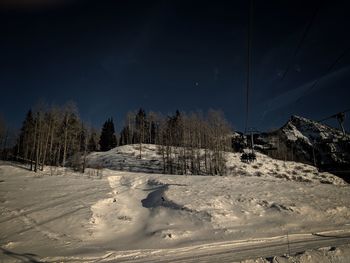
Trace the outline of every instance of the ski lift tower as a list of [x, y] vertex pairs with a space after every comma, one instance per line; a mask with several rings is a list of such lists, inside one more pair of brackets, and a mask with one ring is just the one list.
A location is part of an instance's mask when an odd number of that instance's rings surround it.
[[339, 112], [341, 113], [336, 114], [336, 116], [335, 116], [342, 130], [344, 137], [346, 134], [345, 129], [343, 123], [344, 125], [345, 117], [346, 117], [344, 112]]
[[252, 154], [255, 154], [254, 147], [254, 135], [257, 134], [261, 133], [260, 131], [255, 128], [250, 128], [248, 132], [249, 134], [250, 132], [250, 138], [251, 136], [250, 140], [251, 142], [250, 147], [251, 145], [250, 149]]
[[348, 110], [345, 110], [336, 114], [330, 116], [318, 121], [318, 122], [322, 122], [327, 120], [330, 119], [334, 118], [337, 119], [338, 122], [340, 126], [343, 133], [344, 137], [346, 136], [346, 132], [344, 127], [344, 123], [346, 116], [346, 114], [345, 113], [350, 111], [350, 109], [346, 109]]

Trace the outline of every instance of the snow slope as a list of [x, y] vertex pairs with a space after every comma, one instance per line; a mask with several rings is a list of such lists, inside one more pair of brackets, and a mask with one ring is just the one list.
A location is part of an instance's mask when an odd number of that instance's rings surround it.
[[[78, 262], [112, 261], [161, 262], [167, 257], [170, 262], [178, 258], [184, 258], [181, 262], [196, 261], [195, 255], [204, 257], [217, 253], [218, 259], [229, 250], [247, 251], [246, 253], [234, 255], [225, 254], [230, 260], [264, 256], [284, 255], [287, 251], [286, 238], [287, 232], [296, 252], [300, 250], [300, 242], [312, 241], [309, 248], [321, 246], [316, 241], [322, 240], [338, 245], [346, 242], [350, 242], [350, 238], [326, 240], [321, 236], [311, 235], [312, 232], [330, 231], [329, 236], [350, 233], [350, 196], [349, 185], [323, 184], [315, 180], [310, 182], [287, 180], [268, 175], [260, 176], [249, 176], [243, 175], [222, 177], [169, 175], [125, 172], [103, 169], [102, 176], [95, 176], [93, 169], [84, 175], [59, 168], [52, 177], [49, 169], [37, 174], [4, 163], [0, 168], [0, 244], [1, 248], [0, 261], [65, 261]], [[258, 250], [265, 246], [265, 250]]]
[[[312, 182], [317, 182], [335, 184], [344, 184], [344, 181], [338, 177], [326, 172], [321, 173], [313, 166], [296, 162], [284, 161], [273, 159], [263, 154], [257, 153], [257, 162], [250, 164], [242, 163], [240, 160], [241, 153], [226, 153], [228, 176], [255, 176], [267, 178], [278, 178], [282, 180]], [[142, 159], [139, 158], [139, 144], [127, 145], [118, 147], [106, 152], [95, 152], [90, 154], [87, 158], [88, 167], [101, 167], [115, 170], [137, 172], [158, 173], [162, 173], [162, 157], [158, 152], [156, 145], [150, 145], [146, 144], [142, 146]]]
[[142, 159], [139, 158], [139, 144], [135, 144], [133, 145], [126, 145], [114, 148], [109, 151], [105, 152], [94, 152], [88, 155], [87, 160], [87, 165], [90, 167], [98, 167], [107, 168], [115, 170], [137, 172], [158, 173], [162, 173], [162, 162], [161, 164], [162, 156], [158, 153], [156, 145], [142, 144]]

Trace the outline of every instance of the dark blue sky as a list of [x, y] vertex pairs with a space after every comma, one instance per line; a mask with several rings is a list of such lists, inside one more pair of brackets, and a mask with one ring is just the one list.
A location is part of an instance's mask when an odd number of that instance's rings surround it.
[[[58, 104], [71, 100], [77, 103], [82, 118], [98, 127], [110, 116], [114, 117], [119, 128], [126, 112], [142, 107], [148, 110], [170, 113], [177, 109], [187, 111], [195, 110], [222, 109], [234, 128], [244, 130], [247, 50], [248, 1], [59, 1], [29, 0], [25, 5], [23, 0], [4, 0], [0, 5], [0, 86], [1, 92], [0, 111], [11, 125], [19, 126], [27, 110], [40, 100]], [[251, 113], [249, 125], [260, 130], [266, 130], [283, 125], [293, 113], [317, 120], [350, 107], [350, 52], [345, 54], [329, 72], [328, 69], [343, 52], [350, 47], [349, 26], [349, 9], [346, 1], [255, 1], [254, 10], [252, 48], [252, 66]], [[316, 14], [307, 35], [296, 55], [292, 56], [314, 12]], [[314, 80], [318, 80], [318, 85], [310, 91]], [[289, 64], [291, 68], [282, 80], [283, 75]], [[350, 127], [348, 118], [346, 128]]]

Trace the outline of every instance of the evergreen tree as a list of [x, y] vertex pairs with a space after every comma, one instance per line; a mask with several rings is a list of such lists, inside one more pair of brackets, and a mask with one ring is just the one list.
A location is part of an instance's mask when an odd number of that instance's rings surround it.
[[150, 142], [148, 143], [153, 144], [155, 144], [156, 143], [157, 133], [158, 128], [155, 122], [153, 120], [150, 125]]
[[98, 134], [92, 129], [90, 133], [90, 136], [88, 142], [88, 152], [93, 152], [98, 151], [99, 147], [98, 147], [99, 145]]
[[136, 139], [135, 143], [145, 143], [145, 131], [147, 130], [146, 125], [146, 114], [145, 112], [141, 107], [135, 117], [136, 138], [134, 139]]
[[135, 137], [137, 141], [139, 144], [140, 155], [139, 156], [140, 160], [142, 157], [142, 143], [147, 143], [148, 141], [147, 130], [148, 132], [148, 122], [146, 118], [146, 114], [144, 110], [141, 107], [140, 109], [136, 116], [135, 117], [135, 121], [136, 135]]
[[18, 150], [17, 154], [22, 157], [26, 159], [29, 159], [30, 155], [30, 150], [34, 147], [32, 138], [32, 134], [34, 130], [34, 125], [35, 127], [33, 115], [31, 110], [29, 110], [24, 121], [19, 135]]
[[107, 151], [117, 146], [117, 140], [115, 134], [115, 130], [113, 120], [114, 119], [110, 118], [104, 124], [101, 132], [99, 144], [100, 144], [100, 150], [103, 151]]
[[123, 128], [120, 134], [119, 146], [120, 145], [124, 145], [128, 144], [129, 140], [130, 130], [129, 132], [129, 127], [127, 126]]

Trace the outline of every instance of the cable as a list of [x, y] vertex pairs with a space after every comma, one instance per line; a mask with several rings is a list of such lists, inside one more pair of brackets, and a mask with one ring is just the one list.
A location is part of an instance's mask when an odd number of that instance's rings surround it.
[[322, 122], [329, 119], [334, 118], [339, 114], [349, 112], [350, 111], [350, 107], [349, 109], [347, 109], [343, 111], [339, 112], [335, 114], [324, 118], [316, 122]]
[[318, 84], [322, 78], [324, 76], [328, 75], [338, 63], [347, 53], [349, 50], [350, 52], [350, 48], [348, 48], [344, 50], [335, 60], [328, 68], [325, 73], [313, 82], [312, 86], [305, 91], [296, 101], [295, 103], [299, 102], [301, 98], [305, 96], [306, 94], [311, 92]]
[[248, 44], [247, 57], [248, 61], [247, 62], [247, 66], [246, 93], [246, 110], [245, 129], [245, 134], [247, 131], [248, 124], [249, 118], [249, 92], [251, 84], [251, 60], [252, 56], [251, 52], [252, 46], [252, 40], [253, 20], [253, 1], [255, 0], [251, 0], [250, 3], [249, 17], [248, 34]]
[[[309, 22], [306, 26], [303, 32], [302, 36], [295, 49], [293, 54], [290, 59], [280, 81], [283, 81], [290, 69], [291, 65], [299, 51], [309, 32], [311, 28], [315, 18], [320, 10], [321, 4], [319, 4], [315, 9]], [[266, 118], [263, 115], [262, 119]], [[322, 3], [322, 0], [319, 2]]]
[[299, 42], [294, 51], [293, 55], [290, 60], [284, 73], [282, 76], [281, 81], [283, 81], [290, 69], [291, 65], [299, 51], [310, 30], [314, 20], [317, 15], [317, 14], [320, 9], [320, 5], [317, 6], [312, 16], [304, 30], [301, 38]]

